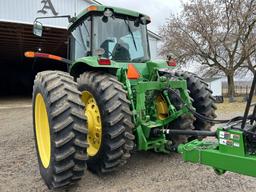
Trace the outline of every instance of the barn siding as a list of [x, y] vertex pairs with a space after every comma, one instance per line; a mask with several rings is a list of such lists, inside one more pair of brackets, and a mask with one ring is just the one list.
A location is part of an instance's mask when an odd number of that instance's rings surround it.
[[[37, 12], [43, 8], [43, 3], [40, 2], [43, 0], [11, 0], [5, 1], [1, 0], [0, 13], [0, 21], [6, 21], [22, 23], [32, 24], [34, 20], [36, 17], [47, 16], [53, 16], [53, 12], [49, 9], [44, 9], [48, 12], [45, 14], [39, 13]], [[90, 5], [87, 1], [81, 0], [77, 1], [77, 5], [76, 6], [76, 1], [66, 0], [51, 0], [53, 6], [58, 14], [59, 15], [69, 15], [74, 16], [77, 8], [77, 12], [79, 12], [83, 9]], [[66, 28], [68, 24], [67, 19], [50, 19], [46, 20], [42, 20], [43, 24], [49, 26], [59, 27]]]

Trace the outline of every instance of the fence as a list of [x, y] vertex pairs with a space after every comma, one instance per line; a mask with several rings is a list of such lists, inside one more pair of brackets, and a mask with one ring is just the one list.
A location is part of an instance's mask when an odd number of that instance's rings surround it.
[[[247, 85], [237, 85], [236, 84], [235, 89], [236, 96], [244, 96], [249, 94], [251, 86]], [[227, 96], [228, 92], [228, 87], [226, 86], [222, 86], [222, 94], [224, 97]]]

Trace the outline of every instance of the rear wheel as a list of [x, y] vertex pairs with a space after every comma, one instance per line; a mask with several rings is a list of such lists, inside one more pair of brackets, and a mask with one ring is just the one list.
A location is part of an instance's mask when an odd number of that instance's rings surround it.
[[[192, 100], [192, 106], [195, 108], [196, 112], [205, 116], [212, 119], [216, 118], [215, 110], [217, 109], [215, 104], [214, 103], [214, 99], [212, 96], [212, 92], [208, 87], [207, 83], [206, 83], [200, 78], [194, 74], [186, 72], [174, 72], [170, 71], [166, 76], [171, 79], [176, 77], [185, 79], [187, 82], [187, 87], [189, 91], [189, 94]], [[193, 130], [191, 129], [202, 130], [210, 130], [214, 123], [210, 123], [200, 119], [196, 119], [192, 114], [184, 114], [169, 124], [170, 127], [174, 129]], [[203, 137], [191, 137], [181, 136], [177, 136], [172, 138], [171, 138], [177, 144], [185, 142], [188, 140], [196, 139], [196, 138], [200, 139]], [[177, 102], [174, 98], [170, 98], [174, 103]]]
[[127, 99], [127, 93], [123, 89], [121, 83], [117, 81], [115, 77], [111, 75], [98, 72], [87, 72], [82, 74], [78, 80], [78, 87], [82, 94], [82, 100], [85, 105], [85, 115], [88, 121], [88, 133], [87, 140], [89, 144], [87, 151], [89, 158], [87, 162], [88, 169], [95, 173], [103, 173], [112, 171], [121, 165], [125, 164], [128, 159], [129, 159], [131, 151], [134, 146], [134, 137], [132, 133], [132, 129], [134, 126], [132, 122], [132, 114], [130, 110], [130, 103]]
[[[196, 112], [209, 118], [214, 119], [217, 117], [215, 113], [215, 112], [217, 108], [214, 102], [215, 100], [213, 96], [212, 97], [212, 92], [209, 88], [207, 83], [202, 80], [201, 78], [196, 75], [192, 73], [184, 72], [175, 72], [175, 76], [176, 76], [184, 78], [187, 82], [188, 89], [190, 92], [189, 94], [193, 101], [192, 102], [193, 107], [196, 109]], [[194, 123], [194, 126], [196, 130], [210, 130], [210, 128], [215, 124], [197, 118]]]
[[74, 183], [81, 178], [84, 172], [86, 157], [86, 152], [87, 144], [85, 140], [87, 132], [86, 123], [83, 113], [83, 109], [84, 107], [80, 99], [80, 93], [77, 89], [77, 86], [72, 77], [67, 73], [55, 71], [45, 71], [37, 74], [34, 82], [33, 95], [33, 115], [35, 139], [36, 146], [39, 165], [41, 175], [47, 185], [50, 189], [64, 187]]
[[[193, 123], [195, 119], [193, 115], [191, 114], [184, 114], [169, 124], [169, 127], [172, 129], [177, 129], [188, 130], [194, 129]], [[156, 115], [157, 119], [163, 120], [169, 116], [167, 100], [166, 102], [164, 98], [160, 93], [156, 98]], [[187, 141], [188, 136], [184, 136], [178, 135], [180, 136], [173, 136], [169, 137], [168, 135], [168, 139], [169, 139], [176, 143], [174, 144], [179, 144]], [[170, 100], [174, 105], [175, 107], [179, 107], [180, 106], [175, 106], [176, 103], [177, 105], [175, 98], [172, 98], [170, 94], [169, 98]]]

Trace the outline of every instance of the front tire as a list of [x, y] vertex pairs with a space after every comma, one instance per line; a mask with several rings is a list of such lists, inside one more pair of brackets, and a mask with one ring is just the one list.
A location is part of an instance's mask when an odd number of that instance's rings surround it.
[[110, 172], [117, 169], [120, 166], [126, 163], [134, 146], [134, 135], [131, 133], [134, 126], [132, 122], [132, 114], [130, 110], [130, 103], [127, 99], [127, 93], [123, 88], [121, 83], [117, 81], [115, 77], [109, 74], [98, 72], [86, 72], [78, 78], [78, 88], [82, 93], [82, 100], [85, 105], [85, 116], [87, 116], [88, 122], [88, 135], [87, 140], [89, 144], [87, 151], [89, 158], [87, 162], [88, 169], [95, 173], [101, 173]]
[[35, 141], [39, 165], [40, 173], [42, 177], [49, 189], [54, 189], [68, 186], [74, 183], [81, 178], [84, 172], [86, 161], [86, 152], [87, 144], [85, 140], [87, 132], [85, 117], [83, 115], [83, 109], [84, 107], [80, 100], [80, 93], [77, 89], [77, 85], [69, 74], [58, 71], [45, 71], [37, 74], [34, 82], [33, 93], [33, 118]]

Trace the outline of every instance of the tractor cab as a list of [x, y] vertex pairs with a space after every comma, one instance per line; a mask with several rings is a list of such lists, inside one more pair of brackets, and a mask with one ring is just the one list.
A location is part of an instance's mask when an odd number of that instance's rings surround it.
[[119, 8], [92, 5], [75, 18], [75, 21], [69, 26], [69, 30], [71, 33], [71, 60], [75, 60], [79, 58], [90, 56], [101, 56], [108, 59], [119, 62], [144, 62], [150, 59], [149, 47], [147, 33], [147, 29], [146, 25], [150, 22], [150, 17], [134, 12]]

